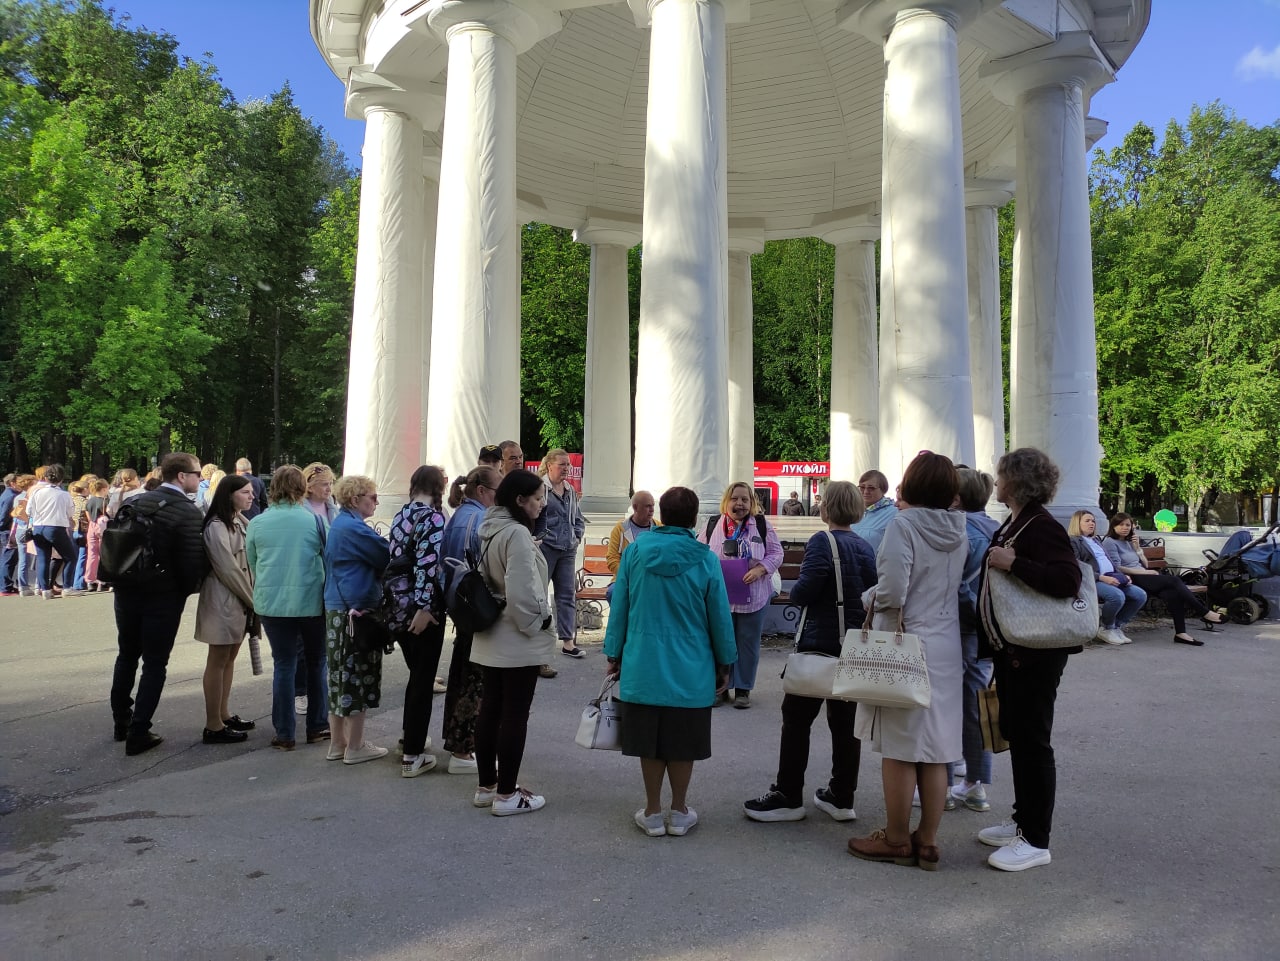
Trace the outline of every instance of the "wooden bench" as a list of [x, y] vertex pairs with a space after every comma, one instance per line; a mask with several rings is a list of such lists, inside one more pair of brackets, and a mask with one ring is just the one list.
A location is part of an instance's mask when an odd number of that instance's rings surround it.
[[[1165, 544], [1162, 538], [1157, 537], [1146, 539], [1138, 539], [1149, 570], [1158, 573], [1174, 573], [1167, 560]], [[1142, 610], [1143, 615], [1153, 621], [1161, 619], [1168, 614], [1166, 606], [1160, 598], [1148, 595], [1148, 599]], [[1206, 585], [1187, 585], [1191, 593], [1203, 599], [1208, 589]]]
[[607, 550], [607, 538], [598, 544], [584, 544], [583, 549], [584, 555], [583, 564], [576, 573], [577, 587], [576, 597], [577, 615], [575, 626], [580, 625], [584, 614], [589, 615], [596, 622], [603, 624], [604, 605], [608, 603], [607, 589], [615, 577], [606, 564]]

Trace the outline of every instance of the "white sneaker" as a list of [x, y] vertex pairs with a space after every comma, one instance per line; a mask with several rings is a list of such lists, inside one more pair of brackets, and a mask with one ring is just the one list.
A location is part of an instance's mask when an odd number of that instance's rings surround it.
[[36, 596], [38, 592], [33, 589], [29, 587], [20, 588], [20, 596], [29, 597]]
[[988, 858], [988, 865], [1003, 871], [1017, 872], [1051, 863], [1051, 855], [1049, 850], [1033, 846], [1019, 834], [1013, 842], [992, 853]]
[[984, 812], [989, 811], [991, 806], [986, 796], [984, 786], [981, 782], [970, 784], [966, 781], [951, 788], [950, 795], [956, 802], [971, 810], [978, 812]]
[[478, 766], [474, 757], [469, 759], [450, 755], [447, 768], [448, 774], [474, 774]]
[[667, 832], [671, 836], [685, 836], [698, 822], [698, 816], [695, 809], [689, 806], [684, 814], [674, 809], [670, 811]]
[[41, 597], [46, 600], [57, 599], [60, 595], [55, 593], [52, 589], [48, 590], [39, 591]]
[[667, 831], [664, 814], [660, 811], [652, 815], [645, 815], [644, 808], [635, 811], [634, 820], [638, 827], [650, 837], [658, 837], [666, 835]]
[[63, 591], [63, 597], [70, 597], [83, 595], [87, 593], [87, 591], [83, 589], [71, 588], [65, 588]]
[[478, 787], [473, 797], [473, 806], [480, 808], [491, 807], [496, 796], [496, 787], [490, 788], [482, 787]]
[[434, 755], [426, 753], [407, 758], [402, 758], [402, 777], [413, 778], [430, 771], [436, 767], [437, 760]]
[[1105, 644], [1116, 646], [1122, 645], [1126, 642], [1123, 635], [1116, 629], [1105, 629], [1100, 632], [1098, 636]]
[[1132, 644], [1134, 640], [1127, 635], [1123, 633], [1122, 629], [1116, 628], [1116, 634], [1121, 638], [1121, 643], [1126, 644]]
[[1012, 844], [1019, 836], [1017, 824], [1012, 820], [1007, 820], [1001, 824], [983, 829], [978, 832], [978, 840], [985, 844], [995, 847], [1002, 847]]
[[357, 764], [381, 758], [387, 755], [388, 749], [374, 745], [367, 741], [358, 746], [348, 745], [344, 754], [343, 763], [347, 765]]
[[507, 816], [534, 812], [545, 806], [546, 801], [545, 797], [537, 795], [526, 789], [517, 786], [516, 791], [509, 798], [503, 798], [495, 795], [491, 805], [491, 813], [496, 816]]
[[300, 696], [295, 696], [295, 712], [297, 715], [306, 716], [308, 709], [308, 700], [307, 696], [304, 695]]

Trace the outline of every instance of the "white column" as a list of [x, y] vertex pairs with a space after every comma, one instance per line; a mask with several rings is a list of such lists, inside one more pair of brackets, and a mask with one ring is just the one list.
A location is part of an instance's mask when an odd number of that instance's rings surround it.
[[591, 244], [586, 356], [584, 418], [583, 510], [624, 514], [629, 506], [632, 438], [628, 281], [628, 251], [640, 237], [589, 225], [574, 232], [576, 240]]
[[371, 476], [381, 493], [401, 496], [418, 461], [421, 421], [421, 372], [423, 290], [420, 278], [423, 254], [423, 126], [406, 114], [377, 104], [363, 108], [366, 123], [349, 376], [345, 451], [343, 473]]
[[430, 392], [430, 362], [433, 321], [433, 294], [436, 238], [439, 194], [439, 157], [427, 156], [424, 161], [425, 168], [422, 211], [423, 223], [422, 286], [423, 291], [421, 352], [420, 357], [421, 409], [418, 443], [419, 463], [427, 463], [426, 429]]
[[693, 488], [705, 505], [718, 501], [729, 471], [727, 310], [726, 16], [721, 0], [649, 0], [651, 30], [646, 139], [642, 285], [636, 408], [642, 418], [636, 430], [634, 487], [659, 493], [675, 483]]
[[999, 277], [998, 206], [1008, 201], [1012, 192], [999, 186], [969, 191], [967, 195], [966, 232], [968, 274], [968, 311], [971, 373], [973, 386], [975, 453], [974, 467], [993, 474], [996, 463], [1005, 450], [1005, 430]]
[[759, 239], [730, 235], [728, 259], [728, 366], [727, 397], [729, 456], [728, 482], [743, 480], [750, 484], [754, 477], [754, 415], [753, 300], [751, 255], [763, 251], [763, 233], [761, 229]]
[[1046, 452], [1062, 471], [1055, 505], [1063, 510], [1098, 505], [1100, 452], [1097, 418], [1097, 387], [1085, 119], [1085, 92], [1112, 78], [1111, 67], [1087, 35], [1066, 35], [1054, 45], [990, 65], [996, 95], [1014, 104], [1017, 171], [1011, 346], [1011, 446], [1034, 446]]
[[879, 468], [879, 386], [875, 260], [875, 239], [879, 228], [862, 228], [864, 239], [835, 237], [835, 271], [831, 357], [830, 460], [831, 479], [856, 481], [866, 470]]
[[439, 207], [433, 293], [433, 317], [426, 447], [428, 457], [452, 475], [472, 467], [480, 446], [519, 435], [520, 367], [520, 235], [516, 207], [516, 54], [559, 27], [559, 17], [529, 0], [434, 0], [427, 13], [429, 26], [448, 41], [449, 54], [439, 192]]
[[887, 27], [882, 166], [880, 345], [881, 397], [880, 467], [894, 484], [919, 449], [929, 449], [970, 464], [974, 458], [973, 419], [969, 358], [964, 223], [963, 162], [957, 35], [961, 19], [979, 12], [980, 0], [951, 0], [945, 3], [911, 3], [906, 0], [886, 0], [861, 6], [846, 5], [847, 24], [875, 36]]

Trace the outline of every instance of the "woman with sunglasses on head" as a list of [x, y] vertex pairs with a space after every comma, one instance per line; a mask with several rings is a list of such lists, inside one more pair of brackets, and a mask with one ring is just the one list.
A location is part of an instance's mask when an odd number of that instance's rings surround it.
[[[476, 771], [475, 750], [475, 727], [483, 689], [483, 670], [471, 660], [473, 633], [456, 625], [443, 710], [443, 746], [449, 752], [448, 773], [463, 774]], [[445, 525], [442, 553], [445, 560], [444, 582], [447, 588], [450, 576], [456, 576], [458, 568], [449, 561], [465, 563], [469, 554], [472, 561], [479, 558], [481, 547], [480, 531], [485, 511], [494, 505], [496, 492], [502, 476], [495, 466], [477, 466], [463, 480], [459, 504]]]

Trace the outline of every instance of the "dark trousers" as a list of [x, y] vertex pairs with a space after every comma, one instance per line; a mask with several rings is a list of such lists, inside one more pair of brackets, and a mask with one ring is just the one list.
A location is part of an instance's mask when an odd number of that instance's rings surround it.
[[476, 726], [475, 741], [478, 781], [482, 787], [497, 783], [498, 794], [509, 795], [516, 790], [526, 739], [529, 712], [538, 678], [539, 666], [514, 668], [483, 667], [483, 694]]
[[431, 716], [434, 679], [441, 655], [444, 633], [444, 623], [442, 617], [439, 623], [428, 625], [421, 634], [398, 632], [394, 635], [409, 671], [403, 710], [403, 754], [408, 757], [423, 753]]
[[8, 546], [9, 534], [7, 531], [0, 534], [0, 540], [4, 545], [0, 557], [0, 590], [8, 592], [17, 590], [17, 566], [19, 558], [19, 550], [17, 546], [12, 547]]
[[1057, 689], [1068, 658], [1068, 653], [1056, 651], [1006, 651], [996, 651], [993, 659], [1000, 711], [1000, 731], [1009, 743], [1014, 791], [1013, 817], [1027, 842], [1038, 848], [1049, 848], [1056, 789], [1056, 763], [1051, 738]]
[[773, 787], [795, 804], [803, 804], [804, 778], [809, 758], [811, 726], [825, 703], [832, 744], [832, 770], [828, 787], [839, 807], [852, 807], [857, 786], [860, 764], [861, 742], [853, 735], [856, 706], [855, 702], [830, 699], [826, 700], [787, 694], [782, 701], [782, 721], [777, 780]]
[[456, 754], [474, 754], [476, 720], [483, 689], [483, 672], [481, 667], [470, 662], [473, 633], [457, 629], [455, 635], [444, 703], [443, 733], [445, 751]]
[[1158, 597], [1166, 606], [1174, 623], [1175, 633], [1184, 633], [1186, 629], [1185, 615], [1188, 610], [1198, 617], [1208, 612], [1208, 608], [1193, 594], [1181, 579], [1171, 574], [1162, 572], [1133, 576], [1133, 582], [1150, 596]]
[[[157, 593], [117, 589], [113, 594], [119, 651], [115, 664], [110, 700], [113, 717], [117, 724], [130, 724], [129, 737], [139, 736], [148, 732], [167, 677], [167, 663], [174, 644], [187, 596], [173, 593]], [[142, 670], [135, 701], [132, 694], [140, 659]]]

